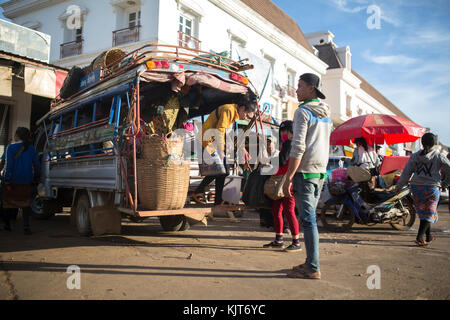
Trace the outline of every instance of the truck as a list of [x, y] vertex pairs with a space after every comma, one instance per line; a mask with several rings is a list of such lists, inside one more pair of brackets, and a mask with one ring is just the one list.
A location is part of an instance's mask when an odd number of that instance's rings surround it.
[[182, 231], [189, 228], [189, 221], [200, 221], [212, 208], [187, 205], [179, 210], [149, 210], [141, 206], [138, 195], [137, 163], [139, 138], [144, 123], [143, 119], [151, 107], [145, 102], [157, 95], [185, 92], [183, 106], [189, 118], [206, 116], [222, 105], [230, 103], [240, 97], [255, 94], [244, 72], [252, 67], [246, 60], [234, 61], [224, 55], [176, 46], [155, 44], [149, 44], [129, 53], [109, 64], [96, 69], [85, 76], [78, 92], [64, 99], [58, 98], [53, 101], [49, 112], [36, 123], [39, 127], [34, 144], [41, 161], [41, 177], [32, 208], [38, 218], [47, 219], [62, 211], [64, 207], [70, 207], [71, 221], [82, 236], [110, 231], [119, 232], [122, 218], [139, 221], [152, 217], [159, 217], [162, 228], [167, 231]]

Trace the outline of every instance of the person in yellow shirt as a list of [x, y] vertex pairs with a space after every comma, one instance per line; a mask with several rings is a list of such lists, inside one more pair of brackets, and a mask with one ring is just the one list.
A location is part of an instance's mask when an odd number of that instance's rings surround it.
[[192, 198], [196, 203], [206, 204], [204, 193], [206, 187], [215, 180], [215, 205], [222, 205], [223, 203], [222, 194], [226, 176], [229, 176], [229, 167], [226, 163], [225, 154], [225, 140], [226, 130], [232, 126], [236, 120], [248, 120], [253, 118], [256, 107], [256, 98], [244, 98], [232, 104], [226, 104], [221, 106], [210, 114], [202, 127], [203, 137], [208, 129], [217, 129], [220, 133], [220, 137], [216, 143], [217, 151], [212, 145], [214, 141], [213, 138], [207, 141], [202, 140], [202, 145], [210, 154], [215, 151], [217, 152], [224, 163], [227, 173], [223, 175], [213, 176], [206, 176], [194, 192]]

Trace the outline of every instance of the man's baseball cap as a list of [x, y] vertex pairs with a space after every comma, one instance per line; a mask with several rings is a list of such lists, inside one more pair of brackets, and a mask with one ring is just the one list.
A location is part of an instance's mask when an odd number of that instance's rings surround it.
[[300, 76], [300, 80], [302, 80], [312, 86], [315, 87], [317, 94], [318, 97], [322, 99], [326, 99], [325, 95], [320, 91], [321, 86], [321, 82], [319, 77], [317, 75], [310, 73], [306, 73]]

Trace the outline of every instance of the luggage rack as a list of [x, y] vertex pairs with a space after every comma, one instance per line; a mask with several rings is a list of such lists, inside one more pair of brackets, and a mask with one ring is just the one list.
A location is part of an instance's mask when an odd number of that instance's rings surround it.
[[[227, 57], [214, 53], [188, 48], [171, 45], [149, 44], [130, 52], [119, 60], [115, 61], [104, 68], [113, 72], [105, 72], [106, 77], [109, 74], [114, 73], [114, 68], [117, 67], [121, 68], [129, 65], [134, 66], [143, 63], [148, 60], [172, 60], [182, 62], [187, 62], [191, 64], [197, 64], [220, 69], [224, 71], [242, 72], [248, 70], [253, 69], [253, 65], [245, 64], [249, 59], [244, 59], [239, 61], [235, 61]], [[148, 50], [152, 48], [156, 48], [156, 50]]]
[[[70, 97], [62, 99], [58, 96], [51, 103], [51, 110], [59, 104], [63, 102], [68, 101], [90, 90], [100, 84], [106, 81], [119, 76], [127, 72], [140, 65], [145, 64], [150, 61], [157, 61], [166, 60], [174, 62], [185, 63], [221, 70], [223, 72], [235, 73], [242, 72], [253, 69], [254, 66], [246, 63], [249, 59], [243, 59], [239, 61], [235, 61], [231, 59], [218, 54], [199, 50], [171, 45], [149, 44], [128, 53], [126, 55], [106, 66], [101, 68], [99, 81], [86, 88], [81, 90]], [[162, 72], [174, 72], [176, 71], [165, 68], [160, 68], [156, 67], [151, 71]], [[234, 78], [230, 80], [236, 81]]]

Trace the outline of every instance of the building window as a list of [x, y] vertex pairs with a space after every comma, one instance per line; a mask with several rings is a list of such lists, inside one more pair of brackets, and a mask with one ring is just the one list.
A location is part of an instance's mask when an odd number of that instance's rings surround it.
[[187, 35], [189, 36], [193, 36], [194, 35], [193, 30], [193, 19], [182, 14], [181, 14], [179, 18], [179, 30], [183, 32]]
[[267, 83], [266, 90], [268, 93], [269, 91], [272, 96], [275, 92], [275, 79], [274, 75], [275, 65], [275, 58], [266, 54], [263, 54], [265, 60], [270, 63], [270, 67], [269, 70], [270, 74], [269, 74]]
[[296, 73], [292, 70], [288, 70], [287, 73], [287, 92], [288, 96], [292, 97], [296, 97]]
[[287, 103], [283, 103], [282, 106], [282, 121], [289, 120], [289, 110], [288, 105]]
[[185, 13], [181, 13], [179, 17], [179, 45], [183, 47], [200, 50], [201, 46], [201, 42], [198, 38], [198, 23], [197, 18], [193, 16]]
[[84, 32], [83, 27], [87, 15], [89, 11], [88, 8], [80, 7], [80, 17], [77, 19], [73, 19], [74, 12], [64, 10], [59, 17], [63, 30], [63, 42], [60, 46], [60, 59], [64, 58], [78, 55], [82, 54], [83, 48], [84, 37], [83, 36]]
[[137, 11], [139, 12], [133, 12], [129, 13], [128, 18], [128, 22], [130, 30], [131, 29], [133, 28], [141, 25], [141, 11]]
[[64, 34], [65, 41], [60, 48], [60, 59], [72, 56], [80, 55], [82, 52], [84, 38], [83, 40], [83, 27], [73, 30], [65, 29], [65, 36]]
[[129, 43], [138, 42], [140, 39], [141, 17], [141, 10], [133, 9], [137, 11], [127, 11], [126, 18], [126, 27], [113, 31], [113, 47], [114, 47]]
[[76, 29], [75, 34], [75, 41], [80, 42], [82, 41], [83, 37], [82, 38], [83, 32], [83, 28], [81, 27], [80, 29]]
[[351, 96], [347, 95], [346, 100], [346, 113], [347, 117], [352, 117], [351, 100], [352, 100]]

